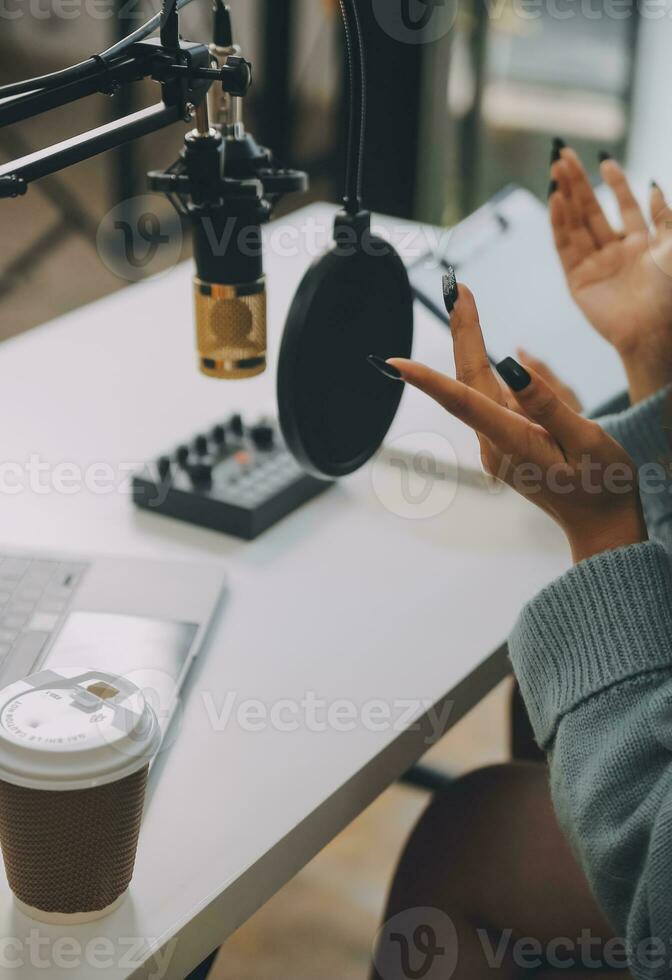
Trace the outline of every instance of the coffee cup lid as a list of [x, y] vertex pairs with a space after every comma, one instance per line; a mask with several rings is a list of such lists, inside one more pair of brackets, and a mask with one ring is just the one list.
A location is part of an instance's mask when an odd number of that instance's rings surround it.
[[59, 667], [43, 670], [0, 690], [0, 779], [18, 786], [44, 790], [70, 790], [90, 788], [122, 779], [149, 763], [158, 750], [161, 736], [156, 716], [140, 689], [129, 680], [106, 672]]

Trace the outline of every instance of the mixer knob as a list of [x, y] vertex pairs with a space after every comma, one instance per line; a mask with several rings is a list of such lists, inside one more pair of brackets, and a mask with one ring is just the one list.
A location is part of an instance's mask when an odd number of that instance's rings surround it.
[[161, 480], [165, 480], [171, 475], [171, 460], [165, 456], [161, 456], [157, 462], [157, 471]]
[[226, 440], [226, 430], [223, 425], [219, 424], [214, 427], [211, 434], [213, 440], [217, 445], [221, 446], [225, 444]]
[[196, 452], [199, 456], [203, 456], [207, 454], [208, 450], [208, 441], [206, 435], [198, 435], [194, 441], [194, 447]]
[[240, 414], [234, 414], [230, 420], [229, 425], [233, 433], [237, 436], [242, 436], [244, 431], [242, 418]]
[[260, 449], [271, 449], [274, 443], [275, 433], [273, 427], [266, 423], [259, 423], [251, 429], [251, 434], [254, 444]]
[[212, 468], [209, 464], [203, 463], [194, 463], [189, 469], [189, 475], [193, 484], [196, 485], [207, 485], [211, 483], [212, 477]]

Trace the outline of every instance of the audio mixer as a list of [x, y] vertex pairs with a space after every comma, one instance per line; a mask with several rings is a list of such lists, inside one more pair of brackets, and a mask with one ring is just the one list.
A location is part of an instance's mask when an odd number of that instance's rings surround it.
[[241, 416], [236, 414], [149, 463], [133, 477], [133, 500], [137, 507], [249, 540], [253, 539], [288, 514], [332, 485], [329, 481], [318, 479], [305, 473], [285, 446], [275, 419], [264, 418], [247, 426]]

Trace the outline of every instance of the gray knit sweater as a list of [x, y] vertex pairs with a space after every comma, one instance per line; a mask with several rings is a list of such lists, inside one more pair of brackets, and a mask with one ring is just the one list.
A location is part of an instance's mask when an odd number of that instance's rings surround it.
[[672, 563], [672, 439], [669, 392], [665, 391], [637, 406], [599, 420], [627, 450], [640, 468], [641, 493], [651, 541], [602, 554], [579, 564], [543, 591], [524, 610], [510, 640], [510, 653], [539, 743], [549, 754], [552, 795], [559, 820], [581, 862], [596, 898], [619, 936], [626, 938], [631, 972], [636, 979], [672, 977]]

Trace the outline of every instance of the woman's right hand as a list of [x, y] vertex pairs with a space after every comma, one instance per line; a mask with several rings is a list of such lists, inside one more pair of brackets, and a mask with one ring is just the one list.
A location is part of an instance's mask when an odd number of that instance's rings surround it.
[[612, 158], [601, 162], [601, 174], [618, 201], [623, 223], [623, 232], [616, 231], [609, 223], [597, 199], [580, 159], [571, 148], [564, 147], [550, 169], [555, 189], [550, 198], [550, 214], [556, 245], [572, 296], [595, 329], [619, 351], [628, 377], [631, 400], [634, 405], [672, 382], [672, 214], [659, 187], [652, 183], [650, 199], [651, 225], [650, 230], [621, 167]]
[[527, 371], [510, 358], [498, 365], [499, 375], [508, 383], [505, 388], [490, 367], [473, 296], [462, 284], [450, 319], [458, 377], [457, 381], [414, 361], [392, 358], [388, 363], [398, 370], [404, 382], [414, 385], [441, 404], [445, 409], [474, 429], [479, 439], [485, 471], [513, 487], [553, 517], [566, 532], [575, 562], [604, 551], [646, 540], [647, 535], [640, 504], [635, 466], [625, 452], [597, 423], [584, 418], [563, 402], [534, 370]]

